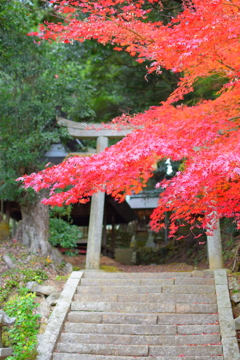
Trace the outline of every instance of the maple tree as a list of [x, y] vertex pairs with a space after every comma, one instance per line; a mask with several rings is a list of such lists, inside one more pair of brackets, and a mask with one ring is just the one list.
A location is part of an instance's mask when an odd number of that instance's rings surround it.
[[[112, 126], [116, 127], [124, 125], [132, 128], [132, 132], [115, 145], [89, 158], [74, 157], [57, 166], [47, 168], [38, 174], [33, 174], [22, 178], [25, 187], [33, 187], [37, 192], [46, 187], [50, 189], [49, 197], [44, 200], [44, 204], [59, 205], [88, 201], [91, 195], [100, 190], [112, 195], [119, 201], [123, 200], [127, 194], [137, 193], [143, 189], [153, 172], [153, 165], [161, 159], [184, 160], [184, 169], [173, 178], [155, 185], [165, 189], [160, 196], [159, 203], [152, 215], [151, 225], [154, 230], [158, 230], [165, 225], [163, 221], [166, 211], [171, 211], [171, 234], [177, 229], [179, 220], [209, 228], [213, 217], [233, 217], [239, 225], [240, 209], [239, 199], [240, 189], [239, 137], [240, 55], [239, 31], [240, 27], [240, 0], [205, 0], [183, 1], [183, 10], [166, 25], [158, 21], [148, 21], [152, 5], [162, 3], [154, 0], [138, 0], [134, 1], [112, 0], [85, 1], [71, 0], [58, 1], [52, 0], [55, 8], [64, 18], [64, 22], [41, 25], [40, 33], [31, 33], [42, 39], [54, 40], [68, 43], [74, 40], [83, 41], [87, 39], [94, 39], [103, 44], [109, 43], [114, 44], [117, 51], [126, 50], [140, 62], [151, 60], [148, 72], [161, 72], [161, 67], [182, 74], [178, 86], [165, 102], [151, 108], [143, 113], [131, 116], [124, 114], [119, 118], [113, 120]], [[193, 106], [183, 105], [184, 96], [192, 91], [195, 83], [201, 79], [215, 76], [225, 79], [216, 99], [201, 101]]]

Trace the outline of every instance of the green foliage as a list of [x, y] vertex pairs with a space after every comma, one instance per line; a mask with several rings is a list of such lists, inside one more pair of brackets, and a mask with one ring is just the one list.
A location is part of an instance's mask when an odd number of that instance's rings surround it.
[[0, 54], [1, 58], [0, 67], [0, 120], [1, 124], [0, 131], [0, 198], [4, 199], [21, 201], [24, 191], [14, 179], [25, 174], [29, 174], [43, 168], [44, 164], [43, 156], [52, 143], [56, 143], [60, 141], [65, 145], [70, 139], [66, 129], [56, 126], [56, 115], [69, 117], [74, 120], [85, 120], [95, 115], [90, 106], [90, 99], [93, 93], [93, 88], [87, 79], [83, 80], [83, 67], [79, 59], [81, 52], [80, 47], [78, 57], [71, 49], [71, 45], [44, 42], [40, 43], [26, 34], [35, 29], [49, 11], [48, 7], [37, 1], [3, 0], [0, 5]]
[[[86, 64], [85, 69], [85, 79], [91, 79], [95, 90], [95, 96], [90, 99], [92, 107], [96, 114], [96, 120], [106, 122], [117, 116], [119, 116], [124, 112], [132, 114], [143, 111], [153, 105], [158, 105], [161, 101], [165, 100], [176, 87], [179, 78], [173, 73], [164, 69], [161, 74], [149, 74], [147, 77], [146, 63], [142, 64], [137, 63], [130, 55], [123, 51], [119, 52], [113, 50], [113, 46], [109, 45], [104, 46], [93, 41], [88, 41], [82, 45], [85, 49], [85, 53], [83, 53], [83, 60]], [[73, 47], [78, 47], [78, 44], [74, 44]]]
[[11, 317], [16, 317], [15, 324], [11, 327], [5, 328], [4, 333], [4, 341], [6, 346], [13, 348], [13, 356], [8, 357], [9, 360], [35, 360], [37, 353], [36, 349], [37, 343], [37, 337], [39, 326], [39, 319], [40, 315], [35, 314], [35, 309], [38, 305], [34, 303], [35, 294], [27, 293], [27, 289], [21, 289], [18, 296], [8, 301], [4, 307], [4, 311]]
[[43, 270], [39, 269], [22, 269], [24, 270], [18, 269], [13, 269], [10, 271], [5, 272], [2, 276], [1, 275], [3, 285], [0, 288], [0, 304], [1, 304], [7, 299], [10, 294], [14, 289], [18, 289], [25, 284], [30, 281], [34, 281], [40, 283], [41, 283], [48, 278], [46, 273]]
[[76, 225], [71, 225], [67, 222], [61, 219], [57, 218], [51, 218], [50, 220], [49, 241], [51, 245], [56, 246], [60, 245], [62, 248], [73, 249], [76, 247], [76, 242], [81, 236], [82, 235], [79, 229]]

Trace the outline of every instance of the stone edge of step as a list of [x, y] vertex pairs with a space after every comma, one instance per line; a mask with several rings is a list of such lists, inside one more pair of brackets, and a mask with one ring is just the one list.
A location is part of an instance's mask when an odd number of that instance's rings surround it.
[[235, 327], [232, 310], [229, 294], [228, 287], [228, 283], [227, 270], [225, 269], [214, 270], [215, 285], [216, 289], [219, 318], [220, 331], [222, 339], [223, 350], [224, 360], [238, 360], [240, 359], [238, 343], [237, 340]]
[[70, 308], [71, 302], [81, 278], [83, 275], [83, 271], [76, 271], [71, 274], [66, 283], [58, 301], [56, 306], [49, 319], [49, 321], [44, 334], [39, 337], [38, 352], [37, 360], [52, 360], [52, 355], [66, 318]]

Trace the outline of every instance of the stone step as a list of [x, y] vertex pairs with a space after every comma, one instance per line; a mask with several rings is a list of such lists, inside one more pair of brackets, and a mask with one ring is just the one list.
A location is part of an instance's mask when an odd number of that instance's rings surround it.
[[218, 325], [218, 314], [151, 314], [131, 313], [105, 312], [97, 312], [71, 311], [68, 315], [68, 321], [76, 323], [113, 324], [129, 324], [152, 325], [157, 325], [155, 324], [164, 325]]
[[64, 329], [65, 333], [78, 333], [113, 334], [118, 334], [141, 335], [145, 334], [150, 335], [186, 335], [215, 334], [220, 332], [219, 325], [152, 325], [120, 324], [100, 324], [78, 323], [66, 323]]
[[131, 302], [90, 302], [72, 301], [71, 308], [72, 311], [91, 311], [124, 312], [133, 312], [146, 313], [150, 312], [163, 313], [209, 313], [217, 313], [217, 304], [191, 304], [171, 302], [164, 303], [152, 302], [147, 303], [143, 302], [139, 303]]
[[205, 270], [201, 271], [183, 272], [161, 272], [143, 273], [141, 272], [137, 273], [133, 273], [119, 272], [111, 273], [100, 271], [85, 271], [83, 275], [84, 278], [89, 279], [97, 279], [95, 278], [102, 279], [156, 279], [170, 279], [178, 277], [192, 277], [213, 278], [214, 276], [213, 271]]
[[[119, 324], [150, 324], [152, 325], [157, 324], [158, 316], [154, 314], [148, 314], [130, 313], [124, 314], [126, 313], [110, 312], [88, 312], [80, 311], [82, 312], [75, 311], [71, 311], [68, 315], [68, 321], [72, 322], [91, 323]], [[209, 322], [214, 322], [215, 318], [208, 318]]]
[[174, 285], [175, 278], [174, 280], [173, 278], [167, 279], [104, 279], [99, 279], [89, 278], [91, 279], [86, 278], [82, 278], [80, 282], [81, 287], [82, 286], [133, 286], [152, 286], [159, 285], [157, 286], [166, 285]]
[[143, 279], [139, 278], [139, 279], [134, 278], [130, 279], [98, 278], [82, 278], [80, 282], [81, 286], [143, 286], [152, 286], [159, 285], [157, 286], [166, 285], [195, 285], [193, 286], [202, 285], [214, 285], [215, 283], [214, 278], [202, 278], [194, 277], [196, 278], [188, 277], [178, 277], [174, 278], [155, 278]]
[[96, 302], [100, 301], [103, 302], [107, 301], [112, 302], [166, 302], [189, 303], [211, 303], [215, 304], [217, 300], [215, 294], [174, 294], [158, 293], [140, 294], [120, 295], [106, 294], [76, 294], [73, 299], [84, 302]]
[[[158, 272], [148, 273], [134, 273], [118, 272], [114, 273], [102, 272], [90, 271], [86, 272], [85, 270], [83, 277], [83, 278], [94, 279], [98, 278], [99, 279], [156, 279], [169, 279], [179, 277], [190, 277], [194, 276], [192, 272], [174, 272], [162, 273]], [[213, 277], [213, 273], [211, 272], [207, 272], [203, 275], [203, 273], [196, 272], [195, 274], [198, 273], [198, 277], [206, 277], [204, 276], [208, 275], [208, 277]]]
[[202, 285], [196, 286], [192, 285], [176, 286], [178, 285], [164, 286], [128, 286], [124, 285], [118, 286], [112, 286], [111, 284], [104, 286], [81, 286], [77, 287], [77, 294], [106, 294], [121, 295], [128, 294], [126, 295], [133, 294], [142, 294], [155, 293], [178, 294], [215, 294], [215, 285]]
[[100, 344], [133, 345], [148, 345], [169, 346], [192, 345], [199, 345], [218, 344], [220, 341], [220, 334], [182, 335], [163, 335], [159, 336], [155, 335], [134, 335], [102, 334], [90, 333], [86, 334], [82, 333], [81, 334], [75, 333], [62, 333], [60, 338], [60, 342], [64, 343], [69, 345], [70, 343], [74, 345], [77, 344]]
[[[201, 345], [191, 346], [158, 346], [136, 345], [129, 345], [103, 344], [83, 344], [63, 343], [59, 343], [57, 347], [57, 352], [67, 353], [71, 354], [71, 360], [74, 359], [72, 354], [77, 353], [80, 355], [86, 354], [103, 355], [109, 355], [125, 357], [135, 356], [146, 357], [152, 360], [155, 356], [158, 359], [162, 360], [161, 357], [165, 356], [169, 357], [166, 359], [168, 360], [172, 357], [178, 357], [184, 358], [184, 356], [199, 356], [204, 357], [205, 360], [207, 356], [216, 356], [220, 358], [222, 354], [222, 345], [210, 345], [206, 346]], [[114, 359], [112, 357], [108, 359]]]
[[[129, 356], [117, 356], [109, 355], [111, 356], [105, 355], [100, 355], [78, 354], [74, 354], [58, 353], [54, 353], [53, 358], [53, 360], [180, 360], [179, 356], [170, 356], [169, 358], [169, 355], [165, 356], [150, 357], [146, 356], [133, 356], [135, 357]], [[182, 360], [223, 360], [223, 356], [221, 355], [217, 356], [213, 356], [209, 355], [211, 356], [187, 356], [181, 357]]]

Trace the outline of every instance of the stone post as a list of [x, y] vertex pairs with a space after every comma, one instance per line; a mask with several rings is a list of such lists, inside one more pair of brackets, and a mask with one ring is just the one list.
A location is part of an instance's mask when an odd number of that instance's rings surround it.
[[209, 266], [210, 270], [215, 270], [224, 268], [223, 267], [222, 247], [221, 238], [220, 227], [220, 223], [219, 219], [217, 220], [213, 220], [213, 222], [215, 222], [216, 229], [213, 231], [213, 235], [209, 236], [207, 236], [207, 242], [208, 254]]
[[10, 348], [3, 348], [2, 339], [2, 327], [5, 326], [10, 326], [14, 324], [16, 319], [17, 318], [10, 318], [4, 311], [0, 310], [0, 360], [3, 360], [12, 355], [12, 349]]
[[[87, 246], [86, 265], [86, 269], [98, 270], [100, 265], [101, 242], [102, 236], [103, 217], [104, 213], [104, 207], [105, 193], [99, 192], [92, 196], [91, 201], [91, 205], [89, 225], [88, 240]], [[99, 153], [105, 149], [108, 145], [108, 138], [101, 136], [97, 138], [97, 153]]]

